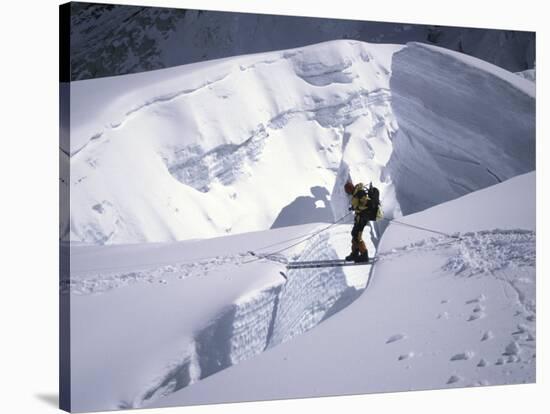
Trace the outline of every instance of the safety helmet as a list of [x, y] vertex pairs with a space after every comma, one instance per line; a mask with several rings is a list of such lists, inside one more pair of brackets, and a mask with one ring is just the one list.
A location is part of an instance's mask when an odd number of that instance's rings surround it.
[[353, 194], [355, 187], [351, 181], [349, 180], [345, 183], [344, 188], [346, 193], [350, 195]]

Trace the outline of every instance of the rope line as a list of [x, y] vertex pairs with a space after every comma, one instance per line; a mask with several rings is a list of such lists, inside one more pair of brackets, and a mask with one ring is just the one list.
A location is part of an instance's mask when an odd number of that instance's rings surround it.
[[[265, 258], [269, 260], [271, 259], [265, 256], [272, 256], [280, 253], [298, 245], [311, 239], [322, 232], [327, 230], [340, 222], [353, 213], [348, 211], [348, 213], [329, 225], [329, 226], [323, 228], [317, 231], [304, 235], [304, 239], [283, 248], [273, 252], [267, 253], [266, 254], [249, 261], [242, 263], [245, 264], [257, 261]], [[292, 239], [273, 244], [275, 245], [290, 241], [297, 239], [296, 237]], [[256, 250], [263, 250], [272, 246], [264, 246]]]
[[[323, 228], [310, 233], [307, 233], [257, 248], [256, 250], [259, 251], [290, 242], [298, 239], [299, 241], [275, 251], [262, 254], [259, 257], [254, 251], [238, 252], [228, 256], [243, 256], [249, 254], [253, 254], [254, 258], [248, 261], [243, 261], [242, 264], [246, 264], [258, 261], [264, 259], [282, 263], [280, 259], [278, 261], [268, 256], [274, 256], [311, 239], [317, 235], [327, 230], [341, 222], [351, 214], [354, 212], [350, 211], [339, 219], [327, 226]], [[391, 224], [393, 223], [445, 236], [453, 239], [462, 240], [459, 236], [450, 234], [425, 227], [405, 223], [394, 219], [382, 218]], [[219, 258], [221, 256], [217, 255], [218, 256], [210, 256], [195, 258], [191, 258], [178, 261], [177, 263], [181, 264]]]
[[460, 237], [458, 236], [435, 230], [420, 226], [413, 225], [408, 223], [406, 223], [392, 219], [382, 218], [387, 221], [391, 224], [393, 223], [413, 228], [429, 232], [446, 236], [446, 237], [460, 239]]
[[274, 252], [271, 254], [277, 254], [287, 250], [312, 238], [318, 234], [327, 230], [340, 222], [350, 215], [353, 212], [349, 212], [333, 223], [326, 227], [318, 231], [311, 233], [311, 235], [303, 240], [281, 249]]
[[[249, 261], [243, 262], [245, 264], [255, 262], [264, 259], [281, 263], [281, 260], [269, 257], [270, 256], [274, 256], [293, 247], [309, 240], [332, 227], [340, 222], [353, 213], [351, 211], [328, 226], [315, 232], [296, 237], [278, 242], [271, 245], [261, 247], [256, 250], [262, 250], [281, 244], [298, 239], [302, 238], [304, 239], [281, 249], [258, 256]], [[382, 220], [385, 220], [391, 224], [393, 223], [412, 228], [445, 236], [452, 239], [461, 240], [459, 236], [424, 227], [402, 222], [394, 219], [383, 218]], [[254, 251], [248, 252], [256, 256]]]

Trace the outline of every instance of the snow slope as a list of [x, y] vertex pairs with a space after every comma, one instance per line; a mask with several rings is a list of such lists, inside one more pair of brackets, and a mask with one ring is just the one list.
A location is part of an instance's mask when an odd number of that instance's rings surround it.
[[406, 215], [505, 180], [513, 176], [535, 170], [535, 84], [523, 79], [519, 80], [515, 74], [471, 57], [431, 46], [419, 44], [410, 44], [394, 56], [390, 85], [392, 92], [392, 107], [400, 129], [393, 141], [394, 152], [388, 164], [401, 210]]
[[[280, 254], [268, 260], [246, 253], [252, 249], [259, 255], [285, 248], [301, 240], [305, 242], [283, 252], [288, 259], [311, 260], [342, 257], [349, 249], [349, 225], [334, 227], [305, 240], [303, 236], [327, 225], [310, 224], [211, 239], [173, 243], [153, 243], [109, 246], [71, 246], [71, 277], [63, 285], [62, 294], [71, 294], [71, 391], [73, 411], [91, 411], [140, 407], [264, 351], [312, 328], [357, 298], [368, 282], [370, 266], [292, 271], [293, 279], [286, 283], [280, 272], [285, 270]], [[374, 253], [376, 248], [370, 243], [369, 250]]]
[[397, 223], [390, 225], [381, 240], [377, 261], [367, 289], [355, 302], [314, 329], [261, 354], [155, 402], [149, 406], [163, 406], [392, 391], [535, 382], [535, 256], [535, 173], [532, 172], [401, 219], [401, 223], [432, 228], [455, 235], [461, 239], [434, 234]]
[[[71, 83], [71, 203], [70, 240], [94, 244], [158, 242], [218, 236], [314, 222], [331, 222], [347, 213], [347, 201], [341, 186], [350, 174], [355, 181], [374, 182], [381, 190], [386, 218], [415, 212], [535, 168], [535, 107], [534, 84], [495, 66], [463, 54], [421, 44], [395, 45], [376, 45], [342, 39], [292, 50], [236, 57], [132, 75]], [[417, 191], [429, 184], [431, 191]]]
[[71, 83], [71, 240], [99, 244], [178, 240], [221, 235], [303, 223], [317, 215], [327, 222], [334, 221], [326, 195], [330, 193], [341, 162], [344, 143], [349, 137], [348, 126], [368, 130], [369, 137], [386, 143], [396, 127], [391, 115], [388, 87], [391, 55], [401, 47], [392, 45], [370, 45], [348, 40], [321, 44], [307, 48], [239, 57], [135, 75]]

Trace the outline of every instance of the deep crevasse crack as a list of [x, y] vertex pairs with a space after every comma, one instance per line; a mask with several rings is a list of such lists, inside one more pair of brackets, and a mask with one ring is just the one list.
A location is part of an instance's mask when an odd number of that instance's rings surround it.
[[[194, 346], [186, 348], [185, 355], [167, 366], [164, 371], [135, 401], [134, 406], [139, 407], [161, 397], [165, 396], [224, 369], [255, 356], [268, 348], [289, 340], [296, 335], [306, 332], [351, 303], [358, 297], [362, 290], [348, 285], [343, 269], [333, 268], [331, 269], [312, 269], [308, 272], [304, 271], [294, 271], [286, 284], [280, 284], [247, 295], [230, 306], [209, 325], [196, 334], [194, 338]], [[301, 255], [301, 259], [336, 258], [337, 254], [330, 245], [330, 235], [320, 234], [309, 241]], [[346, 227], [345, 236], [349, 235]]]

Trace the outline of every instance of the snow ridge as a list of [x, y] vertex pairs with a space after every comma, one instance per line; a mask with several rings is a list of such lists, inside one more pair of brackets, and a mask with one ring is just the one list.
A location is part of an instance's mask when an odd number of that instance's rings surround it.
[[239, 266], [251, 258], [248, 253], [240, 253], [242, 254], [218, 256], [212, 258], [182, 263], [174, 263], [161, 266], [129, 271], [92, 273], [84, 274], [62, 281], [60, 287], [62, 293], [68, 293], [76, 295], [102, 294], [114, 289], [141, 282], [166, 284], [173, 278], [184, 279], [191, 276], [198, 277], [203, 277], [209, 274], [213, 268], [221, 266], [230, 265]]

